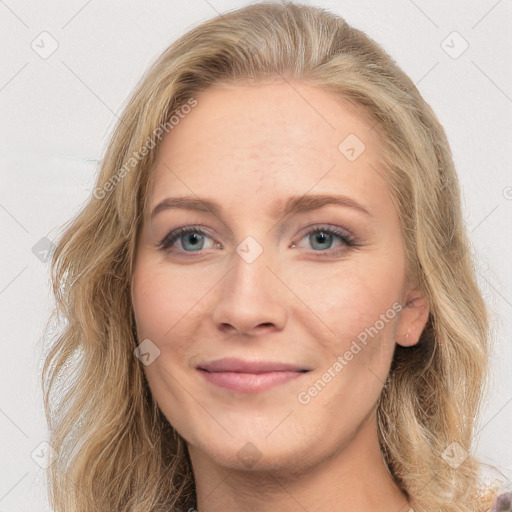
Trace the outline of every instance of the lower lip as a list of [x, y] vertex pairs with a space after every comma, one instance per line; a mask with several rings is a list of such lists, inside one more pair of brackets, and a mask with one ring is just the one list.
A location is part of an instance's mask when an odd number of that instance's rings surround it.
[[253, 393], [263, 391], [284, 383], [288, 382], [306, 374], [308, 372], [280, 371], [268, 372], [259, 374], [232, 372], [208, 372], [204, 370], [198, 370], [208, 381], [220, 387], [244, 393]]

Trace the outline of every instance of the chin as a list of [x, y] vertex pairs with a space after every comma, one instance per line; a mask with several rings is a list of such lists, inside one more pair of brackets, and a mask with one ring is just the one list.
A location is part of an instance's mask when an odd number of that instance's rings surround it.
[[284, 444], [281, 439], [272, 440], [264, 438], [267, 434], [259, 436], [255, 439], [241, 433], [239, 436], [233, 433], [234, 437], [227, 439], [223, 443], [219, 443], [219, 439], [209, 441], [206, 437], [201, 443], [189, 444], [189, 451], [193, 451], [200, 458], [207, 457], [215, 464], [229, 470], [261, 472], [282, 472], [288, 475], [301, 474], [311, 465], [311, 451], [308, 457], [304, 457], [305, 441], [288, 439], [288, 443]]

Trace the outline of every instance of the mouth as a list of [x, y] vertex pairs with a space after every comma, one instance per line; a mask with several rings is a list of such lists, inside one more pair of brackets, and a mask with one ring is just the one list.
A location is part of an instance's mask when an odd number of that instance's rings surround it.
[[195, 367], [207, 381], [213, 385], [242, 393], [254, 393], [261, 392], [279, 385], [281, 385], [301, 377], [312, 370], [300, 366], [286, 363], [258, 361], [246, 361], [238, 359], [228, 358], [223, 359], [201, 364]]

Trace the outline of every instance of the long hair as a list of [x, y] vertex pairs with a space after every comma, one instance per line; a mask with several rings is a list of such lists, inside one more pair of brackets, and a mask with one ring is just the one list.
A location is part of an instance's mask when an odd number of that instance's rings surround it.
[[219, 82], [300, 80], [316, 86], [355, 106], [378, 130], [384, 145], [382, 163], [394, 202], [399, 213], [409, 275], [417, 280], [431, 307], [429, 319], [417, 345], [407, 348], [398, 346], [377, 409], [379, 439], [383, 458], [391, 474], [417, 511], [483, 512], [489, 505], [478, 493], [478, 473], [483, 464], [473, 455], [475, 423], [487, 383], [489, 351], [489, 313], [477, 285], [473, 260], [462, 214], [458, 181], [444, 129], [411, 80], [373, 40], [326, 9], [298, 4], [263, 2], [225, 13], [199, 25], [175, 41], [148, 70], [128, 102], [107, 147], [92, 196], [62, 233], [51, 262], [51, 280], [57, 306], [51, 318], [59, 327], [53, 332], [41, 376], [50, 443], [58, 455], [46, 473], [50, 499], [55, 512], [117, 511], [126, 512], [185, 510], [195, 506], [195, 486], [186, 444], [162, 414], [151, 395], [140, 360], [133, 354], [137, 344], [130, 290], [135, 250], [159, 141], [194, 105], [196, 94]]

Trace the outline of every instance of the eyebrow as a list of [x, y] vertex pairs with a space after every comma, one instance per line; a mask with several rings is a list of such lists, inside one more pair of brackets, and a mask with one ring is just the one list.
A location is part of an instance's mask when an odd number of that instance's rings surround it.
[[[367, 208], [352, 198], [345, 195], [315, 194], [317, 195], [306, 195], [289, 197], [282, 208], [276, 208], [273, 213], [277, 217], [281, 218], [292, 214], [310, 211], [332, 204], [352, 208], [370, 217], [375, 217]], [[207, 198], [199, 198], [188, 196], [180, 196], [178, 197], [169, 197], [163, 200], [155, 206], [151, 213], [150, 218], [152, 219], [160, 212], [171, 209], [182, 209], [205, 212], [209, 212], [222, 219], [221, 206], [216, 202]]]

